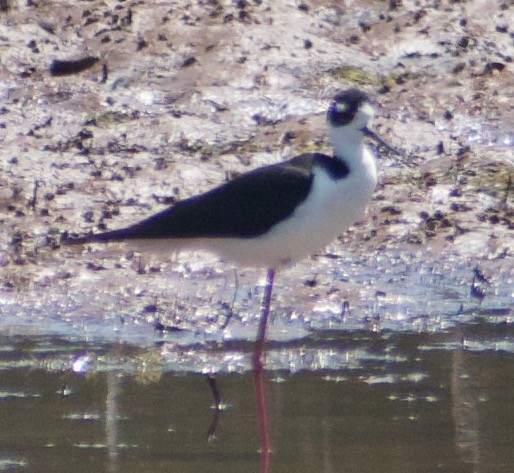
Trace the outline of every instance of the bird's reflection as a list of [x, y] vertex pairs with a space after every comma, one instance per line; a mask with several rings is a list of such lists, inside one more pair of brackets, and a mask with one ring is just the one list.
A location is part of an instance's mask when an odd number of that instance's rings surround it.
[[263, 378], [263, 370], [262, 363], [258, 364], [254, 364], [254, 374], [257, 408], [259, 424], [260, 444], [260, 473], [269, 473], [271, 447], [269, 431], [268, 416], [266, 398], [266, 387]]
[[[253, 370], [255, 386], [257, 410], [259, 426], [260, 444], [260, 473], [269, 473], [271, 446], [269, 431], [268, 416], [266, 397], [266, 387], [263, 377], [263, 364], [255, 362], [256, 358], [254, 356], [254, 363]], [[222, 413], [226, 410], [226, 404], [223, 403], [216, 379], [213, 375], [207, 375], [207, 381], [213, 397], [213, 416], [209, 427], [207, 431], [207, 439], [209, 443], [216, 439], [216, 433]]]
[[222, 404], [221, 397], [217, 384], [216, 378], [212, 375], [207, 375], [207, 381], [212, 393], [214, 402], [213, 407], [214, 412], [212, 420], [207, 432], [207, 438], [208, 442], [212, 442], [216, 437], [216, 432], [218, 425], [221, 413], [224, 409], [224, 405]]

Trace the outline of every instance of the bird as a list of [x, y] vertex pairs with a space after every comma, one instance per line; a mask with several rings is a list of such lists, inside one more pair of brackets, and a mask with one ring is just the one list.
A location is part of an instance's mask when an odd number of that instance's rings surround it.
[[398, 153], [367, 127], [374, 115], [373, 103], [366, 93], [358, 89], [349, 89], [337, 93], [330, 103], [326, 117], [328, 132], [333, 150], [333, 156], [317, 152], [300, 154], [288, 160], [252, 170], [204, 193], [182, 200], [139, 222], [117, 230], [74, 236], [65, 234], [61, 242], [66, 245], [119, 242], [126, 242], [146, 248], [151, 244], [168, 247], [174, 253], [185, 249], [205, 250], [217, 255], [224, 261], [233, 262], [240, 266], [250, 266], [267, 269], [266, 280], [257, 335], [252, 358], [255, 371], [263, 368], [263, 351], [276, 271], [291, 265], [322, 249], [364, 216], [377, 184], [378, 173], [375, 151], [365, 143], [365, 137], [371, 137], [381, 146], [393, 152]]

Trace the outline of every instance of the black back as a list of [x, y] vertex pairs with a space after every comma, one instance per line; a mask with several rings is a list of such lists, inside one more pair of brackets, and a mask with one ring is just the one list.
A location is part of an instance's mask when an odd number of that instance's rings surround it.
[[312, 175], [310, 169], [313, 158], [309, 155], [301, 155], [289, 161], [261, 168], [244, 174], [231, 181], [203, 194], [186, 199], [132, 226], [119, 230], [85, 237], [82, 242], [89, 241], [116, 241], [130, 239], [241, 237], [245, 238], [254, 237], [264, 233], [280, 220], [290, 215], [298, 204], [306, 198], [311, 184]]
[[334, 180], [345, 177], [350, 171], [344, 162], [317, 152], [300, 155], [290, 160], [254, 170], [240, 176], [231, 181], [203, 194], [186, 199], [128, 228], [63, 241], [68, 244], [94, 242], [105, 242], [138, 239], [185, 238], [218, 238], [222, 237], [243, 238], [256, 237], [265, 233], [273, 226], [292, 214], [297, 206], [306, 199], [311, 188], [313, 175], [313, 164], [324, 168]]

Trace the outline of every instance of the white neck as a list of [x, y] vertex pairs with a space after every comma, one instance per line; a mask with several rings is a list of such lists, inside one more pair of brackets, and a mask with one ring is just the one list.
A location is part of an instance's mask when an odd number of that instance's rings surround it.
[[359, 130], [354, 128], [340, 127], [339, 128], [333, 127], [329, 127], [329, 135], [334, 151], [335, 156], [342, 158], [351, 166], [355, 161], [359, 162], [362, 158], [364, 147], [364, 134]]

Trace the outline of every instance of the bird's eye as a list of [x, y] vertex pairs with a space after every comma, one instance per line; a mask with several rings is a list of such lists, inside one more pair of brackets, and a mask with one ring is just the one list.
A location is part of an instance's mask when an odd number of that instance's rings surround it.
[[356, 112], [357, 108], [352, 106], [351, 104], [346, 101], [339, 101], [335, 100], [329, 110], [328, 114], [330, 122], [335, 126], [342, 126], [347, 124], [352, 121]]
[[337, 102], [335, 106], [337, 112], [342, 113], [347, 113], [349, 109], [349, 107], [347, 103], [341, 103]]

